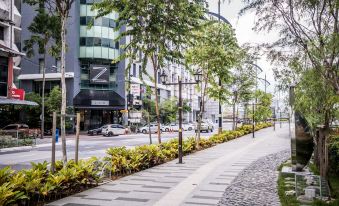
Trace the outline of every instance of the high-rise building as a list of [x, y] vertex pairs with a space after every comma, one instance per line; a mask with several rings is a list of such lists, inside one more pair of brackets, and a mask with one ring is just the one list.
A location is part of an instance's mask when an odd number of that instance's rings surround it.
[[[125, 65], [124, 61], [117, 63], [112, 63], [112, 59], [116, 58], [120, 53], [120, 44], [125, 42], [118, 42], [114, 40], [120, 32], [115, 31], [117, 14], [113, 13], [97, 19], [93, 20], [97, 13], [91, 9], [94, 0], [82, 0], [73, 2], [67, 26], [67, 42], [66, 65], [67, 106], [73, 107], [75, 112], [80, 112], [81, 116], [81, 129], [85, 130], [110, 123], [123, 123], [123, 113], [120, 111], [125, 108]], [[43, 65], [42, 55], [37, 53], [34, 57], [30, 58], [25, 57], [22, 61], [22, 70], [19, 78], [21, 86], [28, 92], [32, 92], [41, 93], [43, 76], [42, 72], [45, 67], [46, 73], [45, 77], [46, 83], [46, 87], [45, 92], [47, 93], [55, 86], [60, 86], [61, 73], [60, 72], [60, 59], [49, 56], [48, 55], [46, 65]], [[31, 37], [31, 33], [27, 30], [36, 13], [35, 9], [27, 4], [22, 4], [22, 43]], [[90, 28], [86, 25], [94, 20], [94, 25]]]

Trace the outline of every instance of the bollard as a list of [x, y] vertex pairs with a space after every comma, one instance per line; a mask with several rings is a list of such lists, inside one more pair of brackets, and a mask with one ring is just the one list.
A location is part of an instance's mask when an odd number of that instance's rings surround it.
[[59, 133], [59, 129], [56, 129], [55, 137], [56, 143], [58, 143]]

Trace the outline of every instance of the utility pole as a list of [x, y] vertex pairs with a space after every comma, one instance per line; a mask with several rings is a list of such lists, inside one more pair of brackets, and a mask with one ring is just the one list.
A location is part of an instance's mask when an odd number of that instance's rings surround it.
[[[220, 134], [222, 131], [222, 111], [221, 98], [220, 98], [222, 85], [221, 78], [219, 78], [219, 113], [218, 122], [219, 126], [218, 133]], [[218, 20], [220, 24], [220, 16], [221, 10], [220, 12], [221, 8], [220, 9], [221, 5], [221, 1], [219, 0], [218, 3]]]
[[182, 145], [182, 106], [183, 108], [182, 99], [182, 80], [180, 76], [178, 76], [179, 96], [179, 103], [178, 107], [179, 115], [179, 141], [178, 146], [179, 160], [179, 164], [181, 164], [183, 163], [182, 158], [183, 154]]
[[255, 113], [254, 115], [255, 109], [255, 105], [253, 102], [252, 107], [252, 113], [253, 111], [252, 120], [252, 137], [255, 138]]
[[179, 93], [178, 111], [179, 115], [179, 123], [178, 138], [179, 136], [178, 145], [178, 152], [179, 162], [177, 163], [181, 164], [184, 162], [182, 161], [183, 155], [183, 151], [182, 146], [183, 142], [182, 138], [182, 112], [183, 108], [182, 93], [182, 86], [183, 84], [186, 85], [197, 84], [202, 81], [201, 80], [202, 74], [200, 73], [196, 73], [194, 74], [195, 78], [195, 82], [185, 82], [183, 83], [181, 77], [179, 75], [178, 78], [178, 83], [173, 83], [175, 82], [169, 83], [167, 83], [167, 75], [163, 72], [160, 76], [160, 77], [162, 81], [163, 85], [178, 85]]

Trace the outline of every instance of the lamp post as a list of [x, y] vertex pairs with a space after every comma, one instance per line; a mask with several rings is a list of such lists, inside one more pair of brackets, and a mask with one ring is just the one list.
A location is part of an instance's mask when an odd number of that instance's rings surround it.
[[179, 99], [178, 108], [179, 122], [178, 139], [179, 137], [178, 148], [178, 152], [179, 162], [177, 163], [181, 164], [183, 163], [182, 158], [183, 158], [182, 139], [182, 112], [183, 108], [182, 93], [182, 85], [188, 85], [199, 84], [197, 83], [201, 82], [202, 74], [197, 72], [197, 73], [194, 74], [195, 82], [185, 82], [183, 83], [181, 78], [179, 75], [178, 80], [178, 82], [176, 83], [168, 83], [167, 80], [167, 74], [163, 71], [160, 77], [163, 85], [178, 85], [179, 89]]

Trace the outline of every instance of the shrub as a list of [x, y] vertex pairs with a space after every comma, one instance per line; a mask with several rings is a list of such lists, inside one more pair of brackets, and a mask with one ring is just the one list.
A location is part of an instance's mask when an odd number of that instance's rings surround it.
[[[41, 202], [53, 200], [76, 193], [98, 184], [100, 180], [100, 171], [103, 171], [104, 164], [94, 157], [88, 160], [81, 160], [76, 164], [72, 159], [65, 165], [60, 161], [56, 161], [55, 166], [55, 172], [51, 173], [48, 169], [48, 162], [38, 163], [32, 163], [32, 168], [16, 172], [7, 167], [0, 170], [0, 205], [5, 205], [19, 203], [19, 205], [39, 205]], [[148, 145], [138, 146], [133, 149], [128, 149], [125, 147], [120, 147], [110, 148], [106, 150], [107, 156], [103, 159], [111, 163], [110, 170], [115, 178], [121, 176], [126, 175], [146, 169], [163, 163], [167, 161], [172, 160], [178, 156], [178, 139], [173, 139], [158, 145]], [[209, 148], [214, 145], [228, 141], [244, 135], [252, 131], [252, 126], [243, 126], [234, 131], [224, 131], [223, 133], [214, 135], [209, 138], [201, 138], [199, 144], [201, 149]], [[194, 136], [183, 141], [183, 151], [185, 155], [192, 153], [196, 151], [196, 142]], [[270, 124], [265, 123], [257, 125], [257, 129], [270, 126]]]

